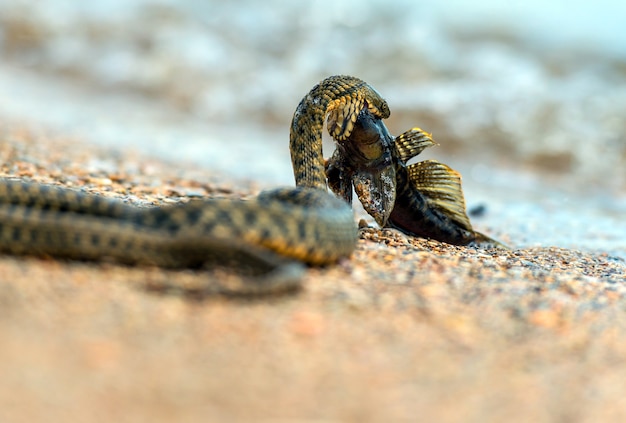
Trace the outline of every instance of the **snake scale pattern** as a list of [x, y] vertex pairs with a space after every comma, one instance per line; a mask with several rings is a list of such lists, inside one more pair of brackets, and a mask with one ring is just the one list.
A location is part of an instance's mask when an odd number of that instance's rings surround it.
[[[0, 253], [88, 260], [112, 260], [126, 264], [143, 264], [174, 268], [201, 267], [213, 264], [232, 265], [255, 276], [249, 281], [278, 280], [264, 288], [251, 283], [224, 288], [227, 291], [274, 291], [294, 286], [294, 261], [318, 265], [328, 264], [350, 255], [355, 247], [357, 232], [351, 207], [327, 191], [322, 144], [322, 128], [327, 115], [332, 111], [338, 116], [333, 135], [337, 140], [349, 137], [360, 110], [366, 108], [375, 116], [385, 118], [389, 116], [388, 105], [373, 88], [358, 78], [346, 76], [332, 76], [317, 84], [302, 100], [295, 111], [290, 132], [290, 147], [296, 187], [266, 191], [251, 200], [211, 199], [157, 208], [137, 208], [118, 201], [69, 189], [7, 179], [0, 181]], [[288, 275], [281, 279], [276, 273]]]

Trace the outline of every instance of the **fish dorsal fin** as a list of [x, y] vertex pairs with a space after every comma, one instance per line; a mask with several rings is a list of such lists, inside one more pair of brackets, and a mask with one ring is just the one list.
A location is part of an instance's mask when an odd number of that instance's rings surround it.
[[425, 148], [433, 146], [438, 144], [433, 141], [431, 134], [422, 130], [421, 128], [415, 127], [403, 133], [395, 138], [395, 147], [400, 160], [405, 163], [422, 152]]
[[465, 203], [461, 183], [461, 175], [457, 172], [446, 165], [434, 160], [427, 160], [407, 166], [410, 183], [424, 196], [432, 207], [436, 208], [467, 230], [473, 230], [466, 212]]

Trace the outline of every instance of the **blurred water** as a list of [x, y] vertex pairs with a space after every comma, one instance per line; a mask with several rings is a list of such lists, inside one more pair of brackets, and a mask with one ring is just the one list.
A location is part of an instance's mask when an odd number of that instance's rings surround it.
[[462, 0], [451, 0], [444, 2], [426, 2], [437, 11], [438, 18], [446, 25], [471, 31], [475, 31], [481, 27], [491, 30], [500, 30], [514, 34], [526, 43], [538, 49], [560, 49], [578, 51], [590, 51], [597, 52], [599, 56], [611, 55], [622, 61], [626, 59], [626, 39], [624, 35], [624, 18], [626, 18], [626, 3], [618, 0], [601, 0], [592, 2], [581, 0], [557, 0], [548, 2], [538, 0], [502, 2], [495, 0], [466, 1]]
[[288, 125], [296, 103], [313, 84], [329, 74], [350, 73], [371, 83], [388, 99], [393, 113], [388, 125], [397, 134], [416, 124], [432, 132], [441, 146], [427, 153], [463, 172], [468, 203], [485, 202], [490, 205], [487, 223], [524, 245], [549, 244], [624, 252], [626, 204], [626, 38], [622, 29], [626, 16], [626, 3], [615, 1], [460, 1], [372, 0], [368, 2], [323, 0], [302, 2], [241, 0], [228, 2], [189, 0], [115, 0], [83, 2], [68, 0], [0, 0], [0, 119], [27, 120], [85, 140], [125, 148], [131, 147], [172, 160], [190, 160], [235, 178], [252, 178], [264, 186], [292, 183], [287, 143]]

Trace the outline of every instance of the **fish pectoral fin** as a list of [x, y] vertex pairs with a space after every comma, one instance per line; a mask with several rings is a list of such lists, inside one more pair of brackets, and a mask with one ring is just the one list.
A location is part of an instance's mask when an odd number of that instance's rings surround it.
[[420, 154], [424, 149], [438, 144], [433, 141], [431, 134], [422, 130], [421, 128], [415, 127], [403, 133], [395, 138], [394, 144], [400, 160], [405, 163], [412, 158]]
[[394, 166], [388, 166], [381, 170], [362, 170], [357, 172], [352, 176], [352, 180], [356, 194], [364, 209], [370, 216], [372, 216], [381, 227], [385, 226], [394, 207], [396, 198], [396, 174]]
[[434, 160], [428, 160], [408, 165], [407, 167], [410, 183], [423, 195], [431, 206], [439, 210], [462, 227], [467, 230], [473, 231], [472, 227], [466, 212], [466, 208], [461, 183], [461, 175], [457, 172], [446, 165]]

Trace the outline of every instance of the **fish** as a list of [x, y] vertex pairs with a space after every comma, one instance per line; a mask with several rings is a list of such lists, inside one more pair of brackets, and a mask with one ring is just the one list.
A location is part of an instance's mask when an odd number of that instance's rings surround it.
[[[325, 169], [329, 187], [336, 195], [351, 203], [353, 188], [367, 213], [371, 215], [380, 226], [394, 228], [413, 236], [433, 239], [455, 245], [475, 245], [483, 247], [509, 248], [503, 244], [473, 229], [467, 214], [460, 173], [446, 165], [435, 160], [427, 160], [409, 164], [408, 162], [429, 147], [437, 145], [430, 134], [417, 126], [394, 138], [382, 120], [364, 108], [360, 111], [350, 136], [343, 140], [335, 140], [336, 148], [332, 156], [327, 160]], [[336, 126], [339, 117], [331, 113], [326, 121], [329, 132]]]
[[[336, 148], [332, 156], [326, 163], [326, 175], [329, 187], [337, 196], [352, 204], [353, 189], [366, 211], [381, 227], [385, 225], [392, 211], [396, 198], [396, 168], [393, 161], [392, 148], [393, 138], [389, 134], [384, 125], [380, 126], [372, 124], [368, 119], [374, 116], [361, 110], [357, 118], [352, 133], [346, 140], [336, 141]], [[327, 122], [328, 131], [332, 134], [336, 132], [337, 122], [342, 122], [340, 114], [331, 112], [328, 117]]]

